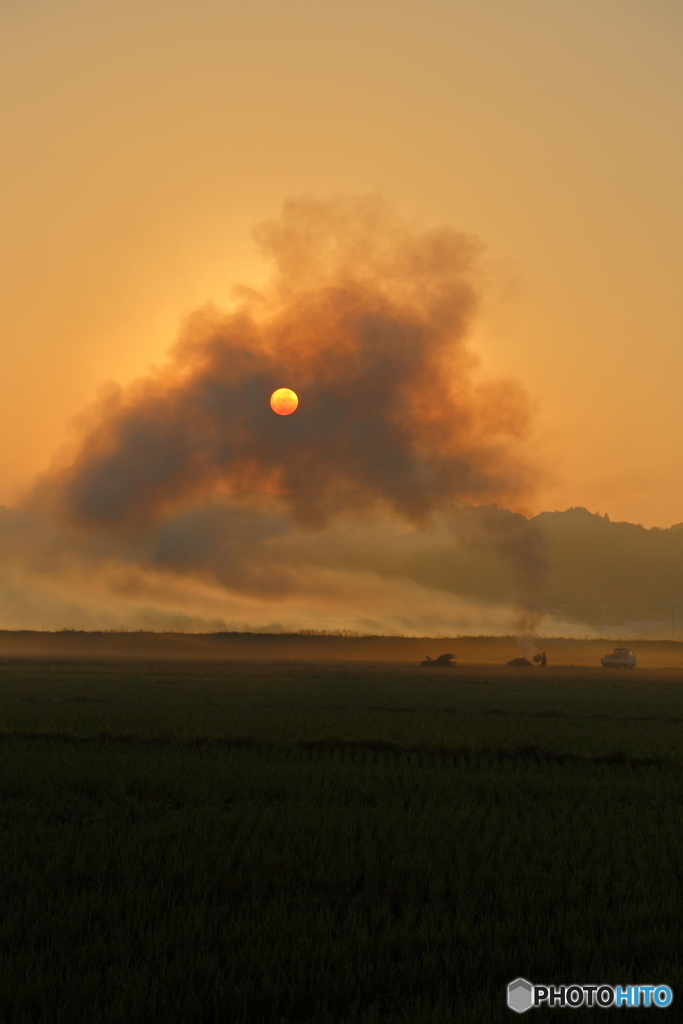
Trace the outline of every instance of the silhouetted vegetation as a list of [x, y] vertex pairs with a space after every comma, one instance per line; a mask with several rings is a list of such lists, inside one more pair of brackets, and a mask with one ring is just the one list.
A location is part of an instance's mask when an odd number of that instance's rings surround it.
[[[244, 1024], [485, 1024], [508, 1019], [504, 987], [518, 973], [538, 981], [682, 984], [683, 927], [679, 883], [683, 868], [679, 809], [683, 795], [683, 699], [677, 682], [591, 679], [480, 674], [455, 675], [381, 666], [17, 662], [0, 666], [0, 811], [3, 835], [0, 881], [0, 1019], [15, 1024], [168, 1024], [240, 1022]], [[551, 1020], [552, 1012], [537, 1010], [534, 1020]], [[571, 1020], [592, 1019], [578, 1010]]]

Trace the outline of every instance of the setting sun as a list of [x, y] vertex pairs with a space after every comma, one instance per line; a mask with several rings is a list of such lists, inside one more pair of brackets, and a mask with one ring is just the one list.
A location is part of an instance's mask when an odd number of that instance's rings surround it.
[[295, 392], [287, 388], [281, 388], [272, 393], [270, 400], [270, 404], [273, 411], [279, 415], [285, 416], [293, 413], [298, 408], [298, 397]]

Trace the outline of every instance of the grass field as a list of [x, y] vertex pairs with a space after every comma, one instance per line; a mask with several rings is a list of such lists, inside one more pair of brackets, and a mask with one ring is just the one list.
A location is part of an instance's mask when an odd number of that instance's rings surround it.
[[[438, 672], [403, 664], [7, 659], [0, 663], [0, 802], [3, 836], [0, 878], [0, 1017], [15, 1024], [186, 1022], [440, 1024], [457, 1020], [477, 1024], [515, 1019], [504, 1005], [505, 984], [519, 974], [539, 982], [667, 983], [674, 988], [674, 1005], [663, 1011], [629, 1010], [629, 1021], [651, 1012], [680, 1020], [683, 937], [683, 672], [651, 669], [621, 674], [579, 667], [522, 673], [486, 666]], [[532, 1019], [594, 1020], [598, 1011], [536, 1010]]]

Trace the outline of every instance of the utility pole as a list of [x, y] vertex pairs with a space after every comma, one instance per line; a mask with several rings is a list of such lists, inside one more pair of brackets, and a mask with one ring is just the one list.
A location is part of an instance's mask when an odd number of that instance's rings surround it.
[[672, 605], [672, 640], [676, 639], [675, 638], [675, 605]]

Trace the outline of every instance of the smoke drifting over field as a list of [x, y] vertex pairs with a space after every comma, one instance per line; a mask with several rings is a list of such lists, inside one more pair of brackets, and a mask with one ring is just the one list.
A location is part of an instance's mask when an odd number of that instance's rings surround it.
[[[633, 634], [621, 628], [629, 620], [652, 620], [653, 635], [671, 636], [671, 607], [678, 595], [683, 561], [683, 528], [649, 529], [633, 524], [612, 522], [581, 509], [542, 514], [529, 521], [504, 509], [464, 507], [443, 510], [426, 527], [416, 528], [396, 520], [348, 521], [315, 531], [299, 527], [275, 498], [256, 503], [211, 502], [180, 512], [141, 534], [125, 536], [109, 531], [68, 531], [44, 514], [0, 509], [0, 625], [6, 628], [58, 629], [63, 627], [210, 630], [350, 629], [362, 632], [437, 635], [525, 632], [518, 622], [519, 580], [509, 557], [493, 539], [537, 530], [548, 562], [535, 598], [546, 611], [541, 628], [544, 635], [613, 635], [621, 639]], [[677, 610], [677, 636], [683, 622]]]
[[[216, 624], [340, 627], [406, 632], [453, 631], [454, 615], [462, 624], [471, 594], [457, 604], [459, 565], [468, 549], [505, 567], [497, 604], [516, 607], [512, 627], [525, 633], [537, 626], [547, 568], [539, 530], [521, 515], [501, 512], [495, 506], [524, 507], [530, 493], [530, 473], [521, 453], [530, 422], [530, 403], [515, 381], [484, 378], [467, 339], [478, 306], [478, 242], [448, 229], [414, 232], [375, 199], [287, 202], [280, 219], [260, 226], [255, 238], [275, 270], [262, 293], [241, 287], [230, 313], [207, 307], [188, 318], [167, 364], [125, 390], [112, 386], [82, 420], [79, 440], [69, 456], [37, 482], [23, 509], [6, 517], [0, 550], [18, 594], [30, 578], [28, 608], [42, 586], [52, 620], [61, 604], [66, 625], [83, 623], [83, 611], [70, 613], [67, 594], [89, 594], [85, 606], [102, 611], [89, 625], [118, 624], [162, 625], [175, 613], [180, 627]], [[269, 407], [270, 393], [283, 386], [297, 391], [300, 405], [292, 416], [276, 416]], [[433, 591], [429, 572], [414, 562], [421, 550], [429, 563], [438, 548], [445, 580]], [[497, 612], [491, 627], [501, 629], [511, 616]], [[478, 602], [491, 603], [490, 588], [479, 586]]]
[[[255, 493], [276, 495], [297, 522], [318, 528], [339, 514], [381, 510], [419, 524], [444, 505], [454, 501], [518, 504], [528, 496], [529, 475], [514, 449], [529, 424], [528, 401], [514, 381], [483, 381], [465, 340], [477, 306], [477, 242], [447, 229], [414, 233], [375, 200], [287, 203], [281, 219], [258, 228], [257, 241], [275, 269], [270, 286], [262, 295], [242, 290], [240, 305], [228, 315], [209, 308], [189, 318], [167, 366], [128, 389], [110, 392], [94, 411], [74, 460], [42, 483], [39, 489], [73, 525], [101, 528], [131, 528], [160, 521], [170, 511], [220, 492], [238, 497]], [[272, 390], [288, 386], [299, 394], [300, 409], [287, 419], [274, 416], [268, 405]]]

